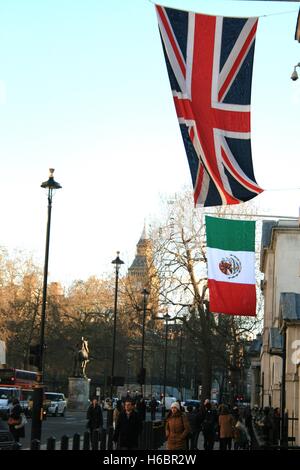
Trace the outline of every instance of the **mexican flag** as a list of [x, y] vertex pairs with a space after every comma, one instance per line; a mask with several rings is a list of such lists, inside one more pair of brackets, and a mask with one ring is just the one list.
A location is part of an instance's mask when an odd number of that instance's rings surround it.
[[244, 221], [218, 218], [206, 216], [207, 253], [208, 275], [208, 282], [210, 302], [210, 311], [216, 313], [222, 313], [236, 315], [256, 316], [256, 310], [255, 263], [255, 221]]

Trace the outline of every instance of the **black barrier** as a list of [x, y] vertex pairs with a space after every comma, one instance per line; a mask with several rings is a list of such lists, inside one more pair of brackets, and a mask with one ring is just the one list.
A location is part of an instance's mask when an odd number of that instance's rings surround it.
[[[139, 437], [139, 450], [156, 450], [164, 446], [165, 439], [165, 423], [162, 419], [157, 421], [148, 421], [143, 423], [142, 431]], [[112, 426], [108, 430], [103, 428], [99, 434], [99, 430], [94, 430], [92, 436], [88, 431], [84, 432], [83, 439], [83, 445], [82, 450], [100, 450], [113, 450], [113, 438], [114, 430]], [[80, 450], [80, 446], [81, 436], [77, 433], [73, 435], [72, 444], [72, 450]], [[59, 450], [69, 450], [69, 437], [65, 435], [61, 438]], [[56, 440], [53, 436], [47, 439], [46, 446], [47, 450], [56, 450]], [[40, 441], [36, 439], [31, 442], [31, 450], [40, 450]]]
[[152, 449], [152, 447], [153, 443], [151, 438], [152, 436], [152, 423], [151, 421], [144, 423], [146, 424], [145, 435], [146, 445], [145, 449]]
[[46, 446], [47, 450], [55, 450], [56, 446], [56, 441], [55, 437], [51, 437], [47, 439], [47, 444]]
[[81, 434], [75, 433], [73, 437], [72, 450], [80, 450], [80, 435]]
[[63, 435], [61, 439], [61, 450], [68, 450], [69, 446], [69, 437], [67, 435]]
[[153, 445], [152, 449], [158, 449], [163, 446], [164, 443], [166, 439], [165, 432], [165, 421], [161, 420], [159, 421], [155, 421], [152, 423], [153, 427], [153, 431], [152, 435]]
[[40, 440], [36, 439], [33, 439], [31, 442], [31, 450], [40, 450]]
[[152, 421], [143, 422], [143, 426], [142, 431], [139, 437], [139, 450], [147, 450], [151, 449], [154, 450], [158, 449], [164, 445], [165, 439], [165, 425], [164, 421], [160, 420], [161, 421], [156, 421], [152, 422]]

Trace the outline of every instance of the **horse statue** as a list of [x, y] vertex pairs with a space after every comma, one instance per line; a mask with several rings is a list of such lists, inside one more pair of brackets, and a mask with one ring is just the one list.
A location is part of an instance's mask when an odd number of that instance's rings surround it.
[[74, 361], [73, 376], [76, 377], [82, 377], [87, 378], [85, 371], [86, 369], [87, 364], [89, 361], [89, 354], [88, 341], [83, 337], [82, 336], [81, 343], [77, 344], [76, 349], [74, 356]]

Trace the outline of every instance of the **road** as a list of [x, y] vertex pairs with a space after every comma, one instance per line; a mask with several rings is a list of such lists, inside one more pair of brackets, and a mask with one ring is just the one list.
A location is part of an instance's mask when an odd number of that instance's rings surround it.
[[[73, 412], [67, 411], [65, 417], [57, 417], [47, 416], [46, 420], [43, 421], [42, 426], [42, 434], [41, 445], [46, 444], [47, 439], [50, 437], [55, 437], [58, 443], [63, 435], [68, 435], [71, 439], [75, 433], [79, 433], [82, 436], [85, 431], [87, 430], [86, 425], [87, 422], [86, 417], [86, 412]], [[29, 419], [25, 427], [25, 438], [21, 440], [23, 450], [24, 449], [30, 449], [31, 425], [31, 420]], [[104, 413], [104, 426], [106, 422], [106, 413]]]
[[[86, 425], [87, 423], [86, 416], [86, 412], [75, 412], [67, 411], [64, 417], [57, 417], [47, 416], [46, 420], [43, 421], [42, 426], [42, 433], [41, 446], [45, 446], [48, 438], [51, 437], [55, 437], [57, 441], [56, 448], [60, 449], [60, 440], [63, 435], [69, 436], [70, 440], [70, 446], [74, 434], [77, 433], [82, 437], [85, 431], [87, 431]], [[31, 432], [31, 419], [29, 419], [25, 427], [25, 438], [20, 440], [23, 450], [30, 450]], [[107, 428], [107, 411], [103, 410], [104, 428]], [[146, 421], [151, 419], [150, 413], [147, 413]], [[160, 413], [157, 413], [157, 419], [160, 419]]]

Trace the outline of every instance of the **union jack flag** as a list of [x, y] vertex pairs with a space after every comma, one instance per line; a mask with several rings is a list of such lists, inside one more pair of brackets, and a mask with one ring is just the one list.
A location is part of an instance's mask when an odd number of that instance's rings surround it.
[[198, 14], [164, 7], [156, 5], [159, 26], [167, 68], [177, 114], [190, 168], [194, 190], [195, 205], [214, 206], [219, 205], [236, 204], [249, 200], [263, 191], [257, 184], [255, 180], [252, 163], [250, 133], [250, 105], [253, 61], [257, 18], [231, 18]]

